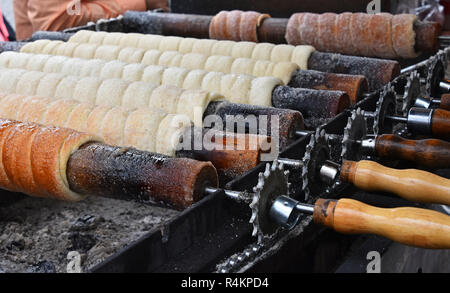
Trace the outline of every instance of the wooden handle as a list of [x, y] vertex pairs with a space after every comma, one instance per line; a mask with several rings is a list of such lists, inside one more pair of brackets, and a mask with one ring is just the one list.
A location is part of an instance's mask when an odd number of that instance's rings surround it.
[[375, 162], [369, 161], [351, 162], [353, 161], [344, 161], [341, 172], [341, 178], [345, 181], [353, 184], [360, 189], [371, 191], [379, 191], [390, 192], [411, 201], [427, 203], [434, 203], [450, 205], [450, 180], [441, 177], [428, 172], [413, 169], [403, 170], [398, 170], [385, 167]]
[[443, 249], [450, 249], [450, 217], [444, 214], [435, 211], [417, 208], [399, 208], [387, 209], [370, 206], [358, 201], [349, 199], [331, 200], [319, 199], [316, 203], [314, 213], [314, 221], [319, 224], [332, 228], [340, 233], [351, 234], [374, 234], [379, 235], [400, 243], [424, 248]]
[[445, 94], [443, 95], [442, 95], [440, 103], [440, 109], [446, 110], [450, 110], [450, 94]]
[[382, 135], [377, 137], [376, 144], [376, 153], [378, 156], [383, 158], [398, 159], [417, 163], [424, 166], [437, 169], [450, 167], [450, 143], [442, 140], [433, 139], [423, 140], [408, 140], [396, 135]]
[[433, 114], [432, 121], [432, 133], [435, 137], [447, 140], [450, 140], [450, 111], [448, 111], [440, 109], [436, 109]]

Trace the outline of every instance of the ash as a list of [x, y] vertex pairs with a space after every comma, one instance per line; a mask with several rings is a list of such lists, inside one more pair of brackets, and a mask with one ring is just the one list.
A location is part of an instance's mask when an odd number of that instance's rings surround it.
[[111, 199], [91, 197], [81, 202], [71, 203], [29, 197], [5, 207], [0, 207], [0, 272], [15, 272], [58, 273], [67, 272], [67, 267], [73, 258], [68, 258], [69, 252], [79, 255], [81, 271], [85, 272], [147, 233], [161, 226], [167, 221], [177, 215], [177, 211], [137, 203]]

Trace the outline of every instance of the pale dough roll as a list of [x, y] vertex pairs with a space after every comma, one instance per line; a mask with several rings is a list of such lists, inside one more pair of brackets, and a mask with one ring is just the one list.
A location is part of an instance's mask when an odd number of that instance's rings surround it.
[[[17, 53], [13, 52], [15, 53], [15, 55], [11, 54], [8, 54], [9, 62], [6, 64], [2, 65], [2, 67], [17, 68], [26, 68], [28, 63], [30, 59], [29, 57], [33, 55], [26, 55], [23, 57], [17, 58]], [[1, 56], [5, 53], [1, 53], [0, 56]], [[4, 52], [7, 53], [9, 52]]]
[[168, 67], [175, 66], [179, 66], [181, 63], [183, 55], [177, 52], [173, 51], [166, 51], [168, 52], [163, 52], [159, 59], [158, 64], [159, 65], [165, 66]]
[[142, 60], [145, 53], [145, 51], [144, 50], [135, 48], [128, 47], [126, 48], [121, 49], [117, 59], [120, 61], [130, 63], [141, 63]]
[[28, 95], [34, 95], [37, 90], [38, 84], [39, 86], [40, 81], [45, 75], [43, 72], [31, 71], [22, 75], [17, 84], [17, 89], [16, 87], [15, 93], [19, 94]]
[[41, 121], [47, 125], [63, 126], [66, 125], [67, 119], [74, 109], [79, 103], [74, 100], [64, 99], [60, 99], [53, 101], [49, 104], [45, 113]]
[[143, 76], [142, 77], [142, 81], [147, 82], [151, 82], [159, 84], [163, 83], [162, 82], [162, 78], [165, 67], [161, 66], [147, 66], [144, 70]]
[[217, 77], [220, 78], [220, 85], [221, 91], [225, 97], [230, 97], [232, 94], [231, 90], [238, 76], [237, 74], [228, 74], [224, 75], [219, 76]]
[[206, 90], [206, 89], [202, 87], [202, 83], [205, 77], [210, 72], [203, 70], [190, 70], [186, 76], [186, 77], [182, 86], [182, 88], [187, 89], [201, 89]]
[[208, 56], [201, 54], [191, 53], [183, 55], [180, 66], [189, 69], [199, 69], [204, 68], [208, 58]]
[[197, 39], [191, 38], [183, 38], [180, 43], [178, 48], [179, 52], [184, 54], [192, 52], [192, 50], [193, 46]]
[[0, 69], [0, 92], [5, 93], [16, 93], [16, 91], [18, 84], [19, 79], [24, 75], [27, 71], [21, 69], [3, 70]]
[[[121, 34], [120, 36], [120, 40], [118, 44], [121, 47], [136, 47], [138, 46], [140, 34], [134, 33], [128, 33], [124, 34]], [[100, 42], [97, 43], [101, 44]]]
[[102, 68], [99, 76], [100, 78], [111, 79], [115, 78], [118, 79], [122, 78], [122, 74], [124, 67], [126, 63], [118, 61], [110, 61], [105, 64]]
[[163, 52], [162, 51], [154, 50], [148, 50], [150, 51], [146, 51], [144, 55], [141, 63], [145, 65], [155, 65], [159, 64], [159, 59], [161, 56]]
[[[96, 43], [99, 44], [108, 45], [119, 46], [121, 39], [123, 36], [123, 34], [122, 33], [112, 32], [113, 33], [109, 33], [103, 38], [102, 43]], [[77, 33], [69, 39], [69, 42], [76, 42], [72, 39], [79, 33]]]
[[233, 47], [235, 43], [236, 42], [225, 40], [220, 40], [222, 41], [215, 42], [211, 49], [211, 55], [231, 56], [232, 56]]
[[22, 47], [20, 51], [26, 53], [36, 53], [41, 51], [42, 47], [43, 47], [51, 41], [49, 40], [37, 40], [39, 41], [30, 42], [26, 44]]
[[[106, 62], [107, 61], [96, 59], [92, 60], [89, 60], [89, 62], [85, 62], [81, 69], [80, 70], [78, 75], [83, 77], [92, 76], [96, 77], [100, 76], [102, 67]], [[69, 64], [73, 62], [79, 62], [82, 60], [77, 58], [72, 58], [65, 64]]]
[[299, 69], [298, 65], [291, 62], [279, 62], [274, 65], [273, 70], [270, 76], [276, 77], [282, 80], [285, 85], [289, 84], [290, 81], [292, 77], [293, 73]]
[[46, 61], [44, 68], [40, 71], [42, 71], [46, 73], [59, 73], [62, 71], [63, 65], [67, 59], [63, 56], [54, 56]]
[[74, 91], [79, 80], [79, 77], [73, 76], [65, 76], [59, 83], [55, 91], [55, 93], [54, 97], [58, 99], [64, 99], [64, 98], [68, 99], [72, 99], [74, 96]]
[[237, 58], [250, 58], [252, 55], [252, 53], [256, 45], [256, 43], [250, 42], [235, 42], [233, 47], [232, 50], [232, 55], [230, 56]]
[[229, 102], [230, 101], [234, 103], [244, 104], [248, 104], [249, 100], [248, 95], [250, 91], [253, 78], [252, 76], [244, 75], [238, 75], [230, 90]]
[[148, 107], [150, 98], [153, 92], [159, 85], [153, 83], [139, 82], [134, 82], [129, 85], [124, 94], [122, 100], [122, 106], [127, 109], [133, 109], [146, 108]]
[[33, 57], [31, 58], [30, 58], [25, 69], [27, 70], [34, 71], [41, 71], [45, 64], [51, 57], [50, 55], [29, 55]]
[[55, 73], [53, 74], [46, 74], [46, 75], [42, 77], [36, 90], [32, 95], [37, 94], [35, 95], [47, 97], [52, 97], [56, 96], [56, 90], [59, 84], [64, 77], [64, 76], [60, 74]]
[[[101, 31], [95, 34], [92, 33], [87, 35], [85, 39], [89, 39], [88, 40], [87, 42], [91, 43], [102, 44], [104, 39], [108, 34], [107, 32], [103, 32]], [[81, 40], [79, 43], [83, 43]]]
[[230, 73], [236, 73], [252, 75], [254, 72], [254, 68], [256, 61], [252, 59], [244, 58], [238, 58], [233, 62]]
[[97, 49], [97, 45], [93, 44], [79, 44], [74, 50], [72, 56], [75, 57], [86, 59], [92, 59], [96, 56], [95, 55]]
[[112, 106], [122, 105], [122, 98], [126, 89], [130, 83], [120, 79], [107, 79], [102, 82], [97, 93], [95, 104], [99, 105]]
[[222, 73], [216, 72], [208, 72], [204, 77], [201, 83], [201, 89], [202, 89], [209, 92], [221, 92], [219, 93], [225, 92], [221, 89], [227, 90], [231, 89], [231, 84], [229, 88], [224, 88], [221, 83], [224, 75]]
[[260, 106], [271, 107], [272, 105], [272, 93], [276, 86], [282, 85], [281, 80], [271, 77], [261, 77], [253, 79], [249, 95], [249, 99], [248, 103], [252, 105], [256, 105]]
[[[102, 36], [101, 40], [103, 41], [103, 39], [107, 36], [112, 35], [110, 34], [102, 34], [98, 32], [94, 33], [93, 31], [86, 30], [82, 30], [77, 32], [72, 36], [70, 38], [70, 42], [79, 43], [85, 43], [89, 42], [98, 43], [97, 40], [99, 40], [101, 35]], [[100, 37], [95, 37], [98, 36]]]
[[200, 39], [195, 42], [192, 47], [192, 53], [194, 53], [206, 55], [211, 55], [211, 52], [213, 45], [218, 41], [214, 40], [204, 39]]
[[274, 71], [275, 63], [269, 61], [263, 60], [257, 60], [257, 62], [255, 62], [253, 70], [253, 75], [256, 76], [271, 76], [272, 72]]
[[129, 113], [129, 115], [125, 124], [124, 133], [124, 146], [132, 146], [138, 149], [155, 152], [156, 148], [156, 138], [159, 125], [164, 117], [167, 115], [165, 112], [156, 110], [151, 112], [149, 109], [139, 109]]
[[229, 73], [232, 71], [233, 62], [236, 60], [234, 58], [227, 56], [220, 56], [216, 55], [214, 56], [210, 56], [208, 57], [204, 66], [204, 70], [212, 72], [216, 71], [220, 72]]
[[125, 124], [128, 114], [122, 107], [112, 107], [106, 114], [102, 122], [102, 125], [100, 129], [100, 136], [104, 138], [106, 142], [115, 145], [122, 146], [124, 141], [124, 132]]
[[50, 55], [54, 53], [54, 49], [55, 51], [58, 47], [59, 46], [64, 44], [64, 42], [60, 41], [54, 41], [49, 43], [43, 47], [42, 48], [42, 53]]
[[101, 45], [103, 46], [99, 46], [95, 49], [95, 53], [93, 57], [94, 58], [101, 59], [110, 61], [113, 60], [117, 60], [119, 57], [119, 53], [121, 52], [121, 48], [117, 46], [107, 45]]
[[136, 63], [134, 64], [126, 64], [123, 69], [122, 74], [122, 78], [132, 81], [141, 81], [143, 77], [144, 71], [147, 66], [145, 66], [141, 64]]
[[181, 42], [183, 38], [179, 37], [172, 36], [168, 36], [168, 37], [163, 38], [159, 44], [159, 45], [158, 49], [162, 51], [178, 51], [180, 43]]
[[[276, 45], [268, 43], [259, 43], [257, 44], [256, 44], [253, 50], [252, 54], [249, 58], [255, 59], [258, 60], [271, 60], [272, 52]], [[285, 61], [287, 60], [282, 60]]]
[[61, 44], [61, 46], [55, 51], [59, 54], [61, 54], [65, 56], [70, 57], [74, 56], [75, 49], [78, 48], [79, 43], [63, 43], [65, 44]]
[[165, 154], [171, 156], [175, 156], [177, 148], [180, 142], [180, 138], [185, 128], [191, 126], [190, 118], [184, 115], [180, 115], [168, 114], [160, 123], [158, 129], [156, 137], [155, 151], [158, 153]]
[[163, 36], [157, 35], [140, 35], [138, 44], [138, 48], [140, 48], [146, 50], [157, 50], [161, 41], [163, 38]]
[[83, 103], [79, 103], [73, 110], [69, 116], [68, 116], [65, 127], [74, 129], [80, 131], [86, 131], [87, 129], [87, 122], [88, 118], [94, 107], [94, 106], [89, 104]]
[[221, 99], [221, 96], [217, 94], [204, 91], [194, 90], [184, 90], [179, 99], [176, 112], [178, 114], [183, 114], [188, 116], [195, 126], [199, 127], [203, 127], [203, 114], [210, 102], [215, 101]]
[[306, 46], [295, 46], [295, 47], [292, 54], [291, 60], [287, 60], [285, 61], [290, 61], [298, 65], [301, 70], [307, 70], [308, 68], [308, 61], [312, 53], [316, 50], [314, 47], [305, 45]]
[[96, 100], [97, 94], [99, 91], [99, 89], [102, 84], [103, 80], [99, 78], [91, 77], [84, 77], [79, 79], [74, 90], [73, 98], [80, 102], [85, 103], [95, 104]]
[[[177, 105], [183, 90], [179, 88], [171, 86], [160, 86], [155, 89], [150, 97], [148, 107], [151, 109], [160, 109], [168, 113], [176, 113], [177, 109]], [[184, 110], [189, 110], [188, 108]]]
[[184, 81], [189, 71], [189, 70], [183, 68], [177, 67], [170, 67], [165, 70], [164, 71], [161, 84], [174, 86], [177, 87], [182, 88], [183, 86]]
[[15, 55], [16, 53], [12, 51], [7, 51], [0, 54], [0, 67], [9, 67], [9, 64], [12, 59]]

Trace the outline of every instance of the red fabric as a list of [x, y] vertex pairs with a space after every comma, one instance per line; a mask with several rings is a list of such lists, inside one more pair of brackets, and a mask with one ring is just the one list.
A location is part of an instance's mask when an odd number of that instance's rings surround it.
[[7, 30], [6, 26], [4, 22], [3, 16], [1, 8], [1, 4], [0, 6], [0, 41], [8, 41], [9, 34]]

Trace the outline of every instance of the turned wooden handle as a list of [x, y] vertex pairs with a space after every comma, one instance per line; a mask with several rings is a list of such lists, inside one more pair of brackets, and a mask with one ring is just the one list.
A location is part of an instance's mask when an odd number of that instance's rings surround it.
[[440, 109], [446, 110], [450, 110], [450, 94], [445, 94], [443, 95], [442, 95], [440, 103]]
[[432, 121], [432, 134], [436, 137], [447, 140], [450, 140], [450, 111], [448, 111], [440, 109], [436, 109], [433, 114]]
[[410, 207], [388, 209], [374, 207], [355, 200], [347, 199], [336, 200], [320, 199], [315, 203], [314, 216], [315, 223], [327, 226], [335, 230], [340, 233], [351, 234], [374, 234], [382, 236], [403, 244], [425, 248], [442, 249], [450, 249], [450, 217], [442, 213], [431, 210]]
[[390, 192], [408, 200], [416, 202], [431, 203], [450, 205], [450, 180], [428, 172], [413, 169], [401, 170], [392, 169], [371, 161], [361, 161], [359, 162], [345, 161], [342, 166], [341, 175], [342, 180], [353, 184], [360, 189], [371, 191], [379, 191]]
[[377, 137], [375, 150], [378, 156], [383, 158], [398, 159], [417, 163], [424, 166], [437, 169], [450, 167], [450, 143], [445, 141], [436, 139], [418, 140], [408, 140], [396, 135], [382, 135]]

